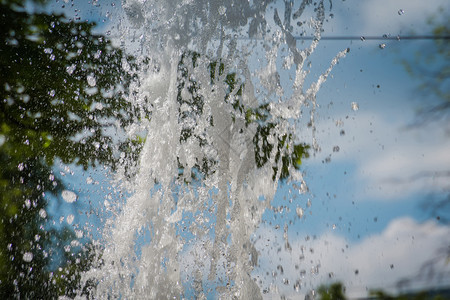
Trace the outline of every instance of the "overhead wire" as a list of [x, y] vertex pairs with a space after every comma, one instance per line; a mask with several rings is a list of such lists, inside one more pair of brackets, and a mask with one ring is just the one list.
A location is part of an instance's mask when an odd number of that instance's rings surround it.
[[[401, 35], [393, 36], [366, 36], [363, 35], [359, 36], [324, 36], [320, 37], [320, 40], [359, 40], [363, 41], [368, 40], [450, 40], [450, 35], [441, 36], [429, 35], [420, 35], [412, 36], [414, 35], [399, 36]], [[313, 36], [294, 36], [294, 39], [299, 40], [313, 40], [317, 38]]]

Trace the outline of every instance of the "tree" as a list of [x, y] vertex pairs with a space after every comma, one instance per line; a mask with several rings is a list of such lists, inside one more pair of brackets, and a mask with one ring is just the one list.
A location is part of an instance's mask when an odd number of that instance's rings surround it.
[[324, 286], [324, 285], [320, 286], [318, 290], [319, 298], [321, 300], [345, 300], [347, 299], [345, 295], [345, 289], [342, 284], [342, 283], [337, 282], [332, 284], [328, 286]]
[[[450, 104], [450, 45], [449, 40], [450, 36], [449, 13], [441, 6], [436, 13], [428, 17], [427, 24], [432, 28], [432, 32], [434, 39], [432, 45], [427, 44], [427, 48], [416, 53], [415, 59], [411, 61], [403, 60], [403, 65], [412, 78], [417, 78], [420, 82], [418, 87], [421, 97], [421, 105], [418, 110], [416, 119], [412, 127], [422, 126], [432, 122], [441, 122], [438, 124], [447, 130], [447, 135], [449, 134]], [[450, 220], [449, 212], [450, 204], [450, 190], [445, 186], [441, 190], [425, 198], [420, 207], [440, 223], [449, 224]], [[445, 170], [427, 170], [416, 174], [405, 180], [408, 182], [414, 182], [420, 180], [434, 178], [442, 180], [446, 178], [450, 179], [450, 169]], [[426, 262], [423, 267], [435, 275], [434, 265], [438, 262], [442, 262], [442, 258], [448, 261], [450, 258], [450, 249], [444, 248], [437, 253], [437, 257]]]
[[390, 294], [380, 289], [379, 290], [375, 290], [368, 292], [372, 299], [381, 300], [442, 300], [447, 298], [449, 291], [444, 289], [440, 290], [424, 290], [417, 292], [408, 293], [395, 295]]
[[437, 14], [429, 16], [427, 23], [433, 28], [432, 32], [434, 39], [433, 45], [424, 49], [417, 53], [413, 61], [401, 60], [407, 72], [414, 78], [418, 78], [421, 82], [418, 88], [422, 96], [428, 98], [424, 105], [419, 109], [418, 114], [417, 125], [421, 125], [426, 122], [439, 120], [448, 121], [450, 109], [450, 92], [449, 88], [450, 68], [450, 44], [448, 40], [450, 36], [450, 27], [447, 21], [450, 16], [441, 6]]
[[[366, 299], [383, 300], [436, 300], [447, 299], [449, 291], [448, 289], [434, 290], [424, 290], [416, 292], [404, 293], [396, 295], [393, 295], [381, 289], [378, 289], [369, 291], [369, 295]], [[344, 300], [348, 298], [345, 295], [345, 288], [341, 282], [336, 282], [329, 285], [321, 285], [318, 289], [318, 300]]]
[[[72, 229], [57, 230], [49, 225], [47, 213], [48, 193], [60, 198], [64, 183], [52, 169], [56, 159], [66, 164], [77, 164], [87, 168], [101, 164], [107, 164], [114, 168], [118, 160], [116, 151], [119, 147], [113, 137], [105, 133], [105, 128], [113, 126], [124, 126], [132, 120], [133, 108], [125, 99], [133, 76], [124, 69], [124, 53], [111, 45], [104, 36], [91, 33], [95, 24], [84, 22], [69, 22], [63, 16], [30, 13], [25, 10], [23, 1], [0, 1], [0, 38], [3, 42], [0, 49], [0, 181], [0, 298], [27, 298], [42, 299], [55, 298], [59, 295], [74, 295], [79, 279], [77, 272], [87, 268], [90, 262], [89, 251], [80, 251], [72, 244], [73, 251], [67, 252], [60, 249], [70, 247], [70, 241], [77, 239]], [[122, 148], [130, 144], [123, 140]], [[127, 64], [133, 66], [132, 58]]]

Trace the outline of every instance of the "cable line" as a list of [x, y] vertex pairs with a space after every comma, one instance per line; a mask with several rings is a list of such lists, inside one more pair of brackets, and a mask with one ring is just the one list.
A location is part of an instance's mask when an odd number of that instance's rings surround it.
[[[399, 36], [322, 36], [319, 40], [359, 40], [363, 41], [368, 40], [425, 40], [450, 40], [450, 36], [419, 35], [415, 36], [403, 36], [397, 35]], [[295, 36], [294, 39], [299, 40], [313, 40], [317, 38], [313, 36]]]

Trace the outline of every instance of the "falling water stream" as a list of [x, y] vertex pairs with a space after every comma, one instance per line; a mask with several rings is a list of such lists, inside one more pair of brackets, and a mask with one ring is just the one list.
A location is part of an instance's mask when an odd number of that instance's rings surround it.
[[[273, 208], [271, 203], [280, 185], [290, 181], [300, 194], [305, 192], [307, 179], [301, 175], [301, 158], [320, 149], [314, 137], [315, 126], [316, 94], [336, 64], [348, 51], [338, 52], [318, 78], [308, 79], [310, 57], [320, 40], [323, 24], [332, 1], [255, 1], [187, 0], [183, 1], [165, 0], [157, 1], [123, 0], [125, 14], [118, 23], [116, 33], [126, 49], [141, 58], [134, 92], [129, 101], [142, 112], [125, 131], [130, 138], [141, 137], [144, 142], [134, 150], [140, 154], [132, 176], [125, 172], [132, 167], [125, 163], [117, 174], [118, 189], [128, 190], [130, 195], [105, 228], [96, 265], [82, 275], [82, 283], [94, 282], [96, 286], [91, 296], [96, 299], [142, 299], [185, 298], [258, 299], [263, 297], [262, 285], [251, 275], [259, 260], [252, 236], [260, 225], [265, 211]], [[313, 138], [309, 141], [298, 141], [298, 132], [311, 130]], [[298, 40], [299, 36], [315, 37], [306, 43]]]

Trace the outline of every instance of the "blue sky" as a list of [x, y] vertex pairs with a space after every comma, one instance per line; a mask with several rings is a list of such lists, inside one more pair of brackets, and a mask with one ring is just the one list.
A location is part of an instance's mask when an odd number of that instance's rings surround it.
[[[450, 153], [449, 124], [438, 122], [426, 124], [417, 128], [407, 128], [416, 118], [416, 112], [421, 105], [435, 101], [432, 97], [421, 94], [416, 90], [420, 81], [411, 77], [405, 70], [401, 60], [413, 61], [416, 53], [424, 53], [433, 46], [433, 40], [387, 41], [335, 41], [321, 40], [311, 59], [310, 81], [318, 77], [329, 65], [332, 58], [341, 50], [350, 48], [350, 53], [335, 66], [330, 77], [318, 93], [317, 138], [322, 151], [304, 161], [303, 168], [309, 192], [295, 197], [288, 217], [274, 221], [270, 212], [266, 214], [265, 221], [257, 233], [283, 243], [283, 225], [278, 231], [274, 225], [294, 221], [289, 227], [289, 239], [294, 250], [280, 253], [257, 242], [256, 246], [261, 253], [260, 268], [254, 271], [254, 276], [260, 276], [267, 286], [273, 280], [264, 276], [265, 270], [275, 270], [280, 261], [287, 265], [299, 264], [308, 272], [302, 279], [295, 268], [285, 268], [286, 277], [301, 279], [304, 285], [301, 294], [323, 282], [343, 280], [350, 296], [364, 295], [367, 288], [381, 287], [395, 290], [395, 282], [403, 278], [416, 276], [425, 260], [435, 257], [437, 249], [450, 245], [450, 228], [422, 208], [430, 194], [444, 196], [449, 190], [448, 178], [423, 178], [411, 181], [410, 177], [422, 172], [448, 171], [450, 166]], [[384, 0], [356, 1], [333, 1], [333, 17], [325, 24], [323, 36], [366, 36], [430, 34], [430, 27], [426, 25], [426, 19], [443, 7], [449, 13], [445, 0], [422, 1], [400, 0], [396, 1]], [[70, 1], [59, 1], [54, 7], [65, 5], [64, 12], [73, 16], [77, 14], [83, 19], [96, 20], [100, 25], [97, 30], [105, 32], [120, 23], [120, 2], [98, 0], [98, 6], [75, 1], [75, 7], [70, 7]], [[89, 201], [100, 203], [101, 208], [93, 207], [102, 211], [108, 196], [107, 183], [95, 185], [95, 181], [105, 180], [101, 172], [91, 171], [92, 175], [76, 171], [73, 187], [74, 191], [79, 191], [80, 210], [87, 209]], [[294, 188], [289, 183], [278, 190], [275, 203], [282, 202], [284, 197], [293, 197]], [[294, 297], [298, 294], [290, 287], [285, 289], [279, 276], [274, 281], [279, 283], [279, 290]], [[311, 141], [311, 134], [307, 130], [297, 133], [302, 141]], [[307, 246], [306, 261], [299, 261], [298, 255], [302, 246]], [[305, 213], [302, 218], [295, 217], [296, 206], [302, 207]], [[449, 273], [449, 265], [440, 260], [440, 268]], [[434, 280], [420, 283], [425, 286], [439, 284]], [[356, 102], [360, 108], [356, 111], [352, 109], [351, 102]], [[311, 268], [320, 265], [318, 274], [311, 272]], [[91, 217], [91, 224], [102, 224]], [[384, 50], [378, 46], [385, 42]], [[338, 153], [332, 150], [339, 145]], [[87, 177], [92, 176], [94, 184]], [[444, 285], [450, 285], [448, 278]], [[441, 64], [450, 64], [442, 60]], [[91, 196], [82, 197], [83, 193]]]

